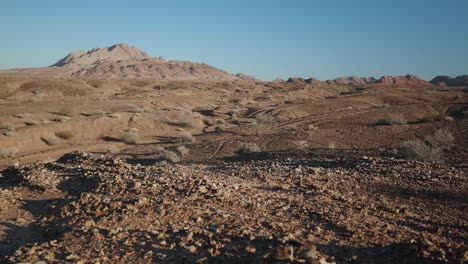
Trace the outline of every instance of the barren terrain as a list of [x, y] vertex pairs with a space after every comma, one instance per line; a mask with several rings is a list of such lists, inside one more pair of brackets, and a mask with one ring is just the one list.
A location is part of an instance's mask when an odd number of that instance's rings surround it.
[[[261, 82], [242, 74], [232, 75], [207, 65], [179, 62], [172, 65], [124, 46], [117, 46], [118, 57], [131, 60], [109, 61], [108, 50], [98, 49], [70, 54], [53, 67], [28, 70], [2, 71], [0, 80], [0, 262], [9, 263], [368, 263], [466, 263], [468, 259], [467, 241], [468, 233], [468, 95], [466, 86], [436, 86], [412, 76], [372, 78], [346, 77], [324, 82], [313, 79], [292, 78], [287, 81]], [[436, 83], [463, 84], [464, 77], [453, 79], [441, 75]], [[127, 67], [135, 55], [140, 57], [135, 67]], [[161, 69], [164, 73], [150, 70], [152, 63]], [[136, 73], [147, 72], [153, 75], [146, 79]], [[103, 78], [93, 78], [94, 72]]]
[[[1, 237], [0, 252], [5, 262], [87, 263], [212, 262], [272, 262], [350, 263], [441, 262], [462, 263], [467, 260], [467, 144], [466, 93], [457, 88], [434, 88], [421, 89], [343, 86], [235, 81], [184, 81], [65, 79], [14, 77], [1, 79], [0, 122], [2, 126], [1, 149], [16, 152], [1, 159]], [[407, 161], [396, 151], [404, 140], [427, 137], [439, 128], [446, 128], [454, 135], [454, 142], [441, 159], [434, 161]], [[381, 125], [377, 121], [398, 114], [404, 117], [405, 124]], [[256, 143], [259, 152], [242, 155], [238, 153], [242, 143]], [[137, 140], [124, 142], [128, 132], [137, 136]], [[171, 150], [181, 160], [174, 160], [166, 155]], [[185, 146], [189, 153], [179, 150], [177, 146]]]

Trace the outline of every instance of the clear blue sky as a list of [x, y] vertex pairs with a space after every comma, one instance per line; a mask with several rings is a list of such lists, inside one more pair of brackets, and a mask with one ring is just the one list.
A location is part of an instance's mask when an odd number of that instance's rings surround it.
[[36, 67], [50, 65], [74, 50], [85, 50], [95, 47], [109, 46], [116, 43], [126, 43], [138, 47], [153, 56], [207, 63], [233, 73], [241, 72], [253, 75], [262, 80], [293, 76], [308, 77], [312, 76], [323, 80], [343, 76], [364, 76], [401, 75], [409, 72], [428, 80], [438, 74], [453, 75], [468, 74], [468, 0], [289, 0], [242, 0], [232, 1], [214, 0], [114, 1], [94, 0], [69, 1], [63, 0], [2, 0], [0, 4], [0, 69], [19, 67]]

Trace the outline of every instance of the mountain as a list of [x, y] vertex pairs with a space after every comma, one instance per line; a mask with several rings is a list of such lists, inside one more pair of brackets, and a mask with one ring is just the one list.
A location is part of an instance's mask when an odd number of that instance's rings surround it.
[[419, 88], [430, 86], [432, 86], [432, 84], [426, 81], [421, 79], [414, 75], [408, 74], [409, 75], [401, 76], [384, 76], [375, 82], [374, 81], [374, 85], [379, 86], [396, 86], [400, 87]]
[[74, 69], [68, 74], [72, 77], [82, 77], [104, 79], [136, 79], [140, 78], [149, 79], [192, 79], [215, 80], [235, 80], [241, 78], [206, 64], [186, 61], [167, 61], [163, 58], [153, 58], [146, 53], [134, 47], [124, 44], [119, 44], [108, 47], [92, 49], [86, 52], [81, 51], [73, 52], [52, 66]]
[[86, 52], [82, 51], [71, 52], [71, 53], [51, 66], [66, 67], [76, 66], [87, 67], [91, 67], [98, 64], [106, 61], [110, 61], [137, 60], [150, 59], [151, 57], [146, 53], [134, 47], [130, 46], [126, 44], [117, 44], [112, 46], [103, 48], [95, 48], [90, 50]]
[[454, 78], [453, 78], [449, 76], [438, 76], [432, 79], [430, 82], [431, 83], [435, 85], [444, 86], [454, 87], [455, 86], [468, 86], [468, 75], [462, 75]]
[[80, 51], [72, 52], [49, 67], [40, 68], [14, 69], [0, 71], [0, 76], [27, 76], [50, 77], [82, 77], [102, 79], [106, 78], [115, 79], [167, 79], [171, 80], [188, 79], [213, 80], [256, 80], [253, 77], [243, 74], [234, 75], [204, 63], [198, 63], [187, 61], [166, 61], [163, 57], [154, 58], [135, 47], [130, 46], [126, 44], [118, 44], [108, 47], [100, 48], [96, 48], [86, 51]]

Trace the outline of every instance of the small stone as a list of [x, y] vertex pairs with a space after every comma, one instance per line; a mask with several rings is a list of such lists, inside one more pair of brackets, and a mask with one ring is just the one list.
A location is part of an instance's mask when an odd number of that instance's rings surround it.
[[316, 233], [318, 233], [318, 234], [322, 233], [323, 229], [318, 226], [316, 226], [315, 229]]
[[319, 167], [314, 167], [310, 169], [316, 174], [321, 173], [322, 169]]
[[256, 252], [256, 248], [253, 246], [250, 245], [245, 248], [248, 253], [252, 253], [252, 254]]
[[206, 257], [204, 257], [199, 259], [195, 262], [197, 263], [201, 263], [205, 262], [208, 258]]
[[65, 259], [67, 260], [78, 259], [79, 257], [78, 256], [74, 254], [72, 254], [68, 255]]
[[135, 189], [139, 189], [141, 186], [141, 182], [134, 182], [134, 187]]
[[189, 246], [188, 250], [190, 251], [188, 252], [195, 253], [197, 251], [197, 247], [194, 246], [194, 245], [190, 245], [192, 246]]
[[320, 257], [319, 264], [329, 264], [323, 256], [321, 259]]
[[277, 247], [275, 251], [274, 259], [277, 260], [284, 260], [293, 261], [293, 248], [291, 247], [287, 247], [281, 246], [283, 247]]
[[317, 254], [316, 250], [312, 249], [306, 251], [304, 251], [303, 256], [304, 258], [309, 259], [315, 259], [317, 258]]
[[18, 217], [17, 219], [16, 217], [16, 222], [20, 224], [22, 224], [26, 222], [26, 219], [22, 218], [23, 217]]
[[95, 222], [91, 219], [89, 219], [85, 221], [83, 227], [84, 225], [84, 228], [88, 229], [94, 226], [95, 224]]
[[199, 192], [202, 193], [207, 193], [208, 191], [206, 187], [204, 186], [200, 186], [199, 188]]

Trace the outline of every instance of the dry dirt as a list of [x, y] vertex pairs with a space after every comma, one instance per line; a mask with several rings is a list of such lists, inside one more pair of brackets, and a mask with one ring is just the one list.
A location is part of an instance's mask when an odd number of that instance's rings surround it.
[[[421, 89], [293, 83], [272, 83], [234, 80], [222, 81], [103, 80], [79, 78], [61, 78], [5, 77], [0, 79], [0, 154], [7, 157], [0, 158], [0, 262], [13, 263], [149, 263], [430, 263], [467, 263], [468, 202], [468, 107], [466, 89], [436, 87]], [[443, 127], [454, 136], [454, 143], [443, 151], [445, 156], [435, 161], [408, 161], [395, 151], [406, 140], [426, 137]], [[242, 143], [256, 143], [261, 152], [239, 156], [238, 151]], [[188, 148], [177, 163], [162, 161], [169, 151], [181, 152], [180, 145]], [[388, 119], [394, 116], [402, 116], [407, 124], [377, 125], [379, 119]], [[188, 132], [194, 139], [184, 137]]]

